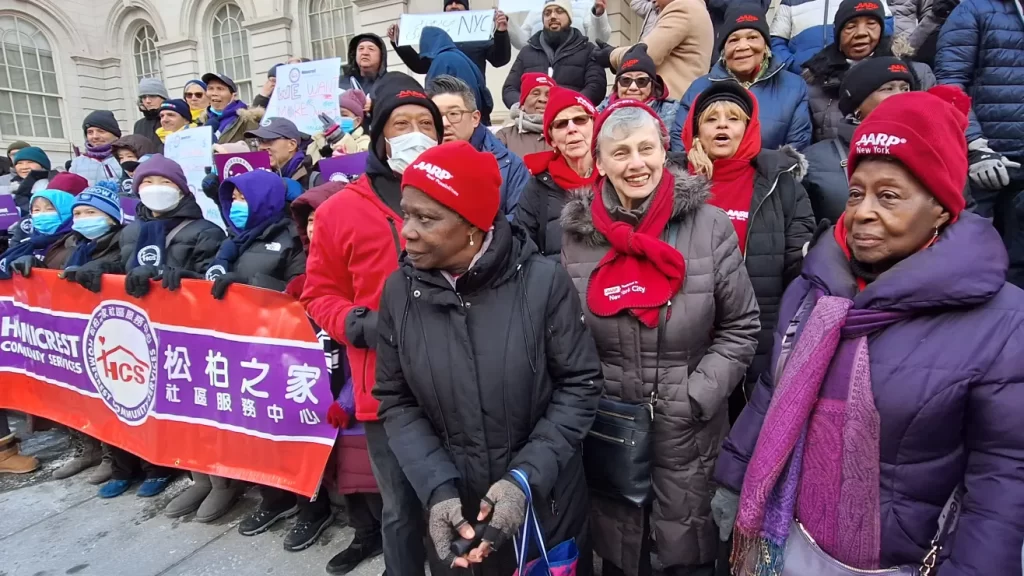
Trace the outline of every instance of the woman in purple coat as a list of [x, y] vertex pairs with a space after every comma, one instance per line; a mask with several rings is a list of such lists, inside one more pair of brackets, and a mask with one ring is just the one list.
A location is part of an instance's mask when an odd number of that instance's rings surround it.
[[922, 565], [930, 554], [945, 504], [962, 497], [959, 517], [949, 514], [952, 535], [944, 539], [933, 576], [1021, 575], [1020, 544], [1024, 538], [1024, 362], [1024, 292], [1006, 283], [1007, 253], [990, 221], [964, 211], [963, 190], [967, 176], [965, 131], [969, 100], [958, 90], [943, 86], [928, 92], [905, 93], [885, 100], [855, 131], [849, 157], [850, 196], [845, 212], [831, 231], [821, 236], [805, 258], [801, 276], [788, 287], [782, 302], [774, 352], [774, 374], [762, 374], [753, 397], [722, 447], [715, 475], [721, 486], [711, 506], [724, 541], [732, 532], [734, 574], [784, 573], [795, 548], [811, 539], [833, 559], [860, 570]]

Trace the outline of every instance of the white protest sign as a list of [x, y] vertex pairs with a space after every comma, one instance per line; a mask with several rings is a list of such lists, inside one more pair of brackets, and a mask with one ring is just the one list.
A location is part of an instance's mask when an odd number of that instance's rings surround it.
[[206, 168], [214, 166], [212, 144], [212, 127], [205, 126], [181, 131], [167, 135], [164, 145], [164, 155], [180, 165], [186, 177], [190, 190], [203, 212], [204, 217], [224, 229], [225, 227], [219, 207], [216, 203], [204, 194], [202, 190], [202, 182], [206, 175]]
[[423, 27], [436, 27], [443, 30], [456, 42], [483, 41], [490, 39], [494, 28], [494, 10], [476, 10], [474, 11], [460, 11], [426, 14], [402, 14], [400, 21], [400, 32], [399, 45], [419, 47]]
[[535, 11], [540, 12], [545, 4], [545, 0], [499, 0], [498, 8], [506, 13], [529, 12]]
[[280, 117], [290, 120], [303, 132], [311, 135], [323, 131], [324, 127], [317, 115], [323, 112], [336, 121], [340, 119], [339, 102], [340, 93], [339, 80], [341, 65], [340, 57], [322, 60], [279, 66], [277, 70], [277, 83], [263, 118], [262, 125], [268, 125], [271, 118]]

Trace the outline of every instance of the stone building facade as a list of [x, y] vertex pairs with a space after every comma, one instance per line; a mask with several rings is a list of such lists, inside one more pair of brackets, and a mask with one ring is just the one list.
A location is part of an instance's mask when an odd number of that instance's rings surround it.
[[[348, 39], [355, 33], [370, 32], [385, 36], [387, 27], [405, 13], [439, 12], [442, 0], [0, 0], [0, 150], [16, 139], [43, 147], [55, 161], [68, 158], [73, 144], [81, 145], [84, 139], [80, 126], [84, 116], [94, 109], [112, 110], [126, 134], [140, 115], [136, 106], [138, 80], [151, 75], [162, 79], [173, 97], [180, 97], [185, 82], [213, 69], [233, 76], [248, 102], [266, 79], [266, 70], [292, 55], [311, 58], [345, 57]], [[640, 22], [625, 0], [608, 0], [608, 11], [613, 32], [610, 43], [622, 45], [636, 37]], [[496, 122], [506, 115], [499, 95], [510, 65], [488, 71], [488, 84], [496, 100]], [[473, 9], [496, 7], [499, 0], [471, 0]], [[389, 70], [406, 70], [393, 52], [389, 56]], [[522, 17], [522, 13], [510, 15], [514, 23]]]

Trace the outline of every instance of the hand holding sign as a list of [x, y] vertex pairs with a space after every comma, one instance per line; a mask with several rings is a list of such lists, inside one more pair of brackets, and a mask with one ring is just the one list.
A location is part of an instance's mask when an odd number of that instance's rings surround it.
[[387, 30], [387, 35], [389, 39], [392, 43], [397, 44], [399, 36], [399, 24], [391, 24]]
[[508, 18], [506, 14], [500, 10], [496, 10], [494, 17], [494, 22], [496, 31], [506, 32], [508, 28]]
[[593, 7], [593, 14], [599, 17], [605, 14], [606, 10], [606, 6], [607, 0], [595, 0]]

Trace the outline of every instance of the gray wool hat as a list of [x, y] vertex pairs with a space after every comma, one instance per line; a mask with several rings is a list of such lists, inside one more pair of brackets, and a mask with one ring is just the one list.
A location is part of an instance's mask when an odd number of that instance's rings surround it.
[[166, 100], [170, 99], [168, 91], [161, 80], [154, 78], [144, 78], [140, 81], [138, 93], [140, 99], [145, 96], [158, 96]]

